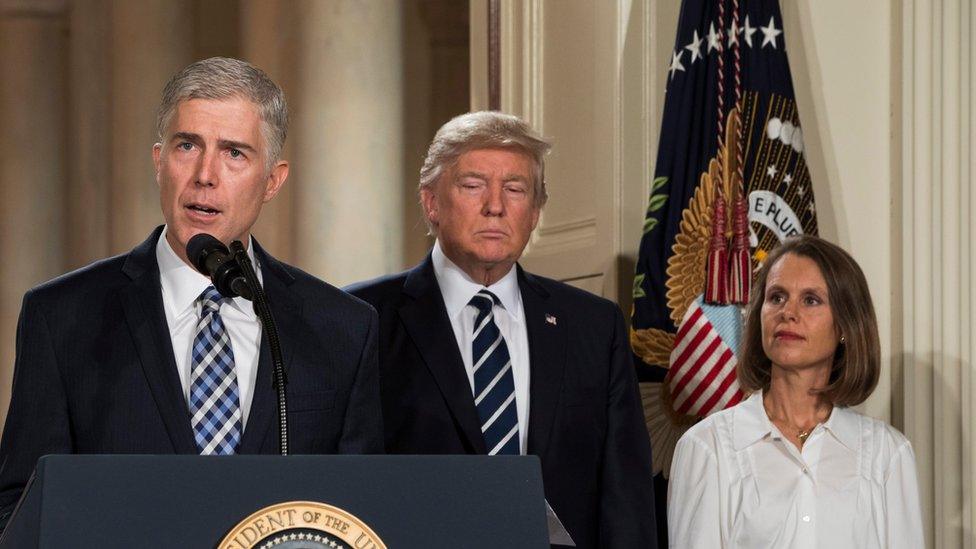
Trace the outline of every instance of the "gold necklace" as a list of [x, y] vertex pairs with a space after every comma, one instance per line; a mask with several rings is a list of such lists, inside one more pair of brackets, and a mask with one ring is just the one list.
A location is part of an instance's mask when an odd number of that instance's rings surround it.
[[[807, 429], [802, 429], [793, 425], [784, 417], [782, 423], [791, 430], [795, 429], [797, 433], [797, 437], [801, 445], [805, 443], [808, 438], [820, 423], [819, 422]], [[763, 406], [767, 416], [773, 423], [777, 423], [777, 421], [772, 419], [772, 415], [769, 410], [764, 399]], [[827, 415], [828, 419], [832, 409], [828, 409]], [[785, 432], [785, 428], [781, 431]], [[825, 417], [824, 421], [826, 421]]]

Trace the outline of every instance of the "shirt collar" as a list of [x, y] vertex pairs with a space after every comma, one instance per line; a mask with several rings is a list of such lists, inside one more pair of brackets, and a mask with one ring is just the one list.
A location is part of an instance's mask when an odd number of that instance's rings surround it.
[[[478, 291], [486, 286], [474, 280], [444, 254], [437, 240], [432, 251], [432, 261], [435, 275], [443, 297], [449, 318], [456, 319]], [[502, 306], [516, 322], [522, 318], [522, 301], [518, 286], [517, 270], [513, 264], [509, 272], [493, 284], [487, 287], [499, 300]]]
[[[167, 227], [164, 227], [156, 246], [156, 257], [159, 268], [164, 306], [173, 318], [178, 318], [197, 307], [196, 301], [204, 290], [212, 284], [211, 280], [187, 264], [175, 253], [167, 239]], [[256, 318], [252, 302], [240, 297], [225, 301], [251, 319]], [[247, 253], [255, 269], [259, 282], [262, 278], [260, 266], [255, 260], [253, 239], [249, 236]]]
[[756, 391], [739, 405], [733, 408], [733, 442], [735, 450], [739, 451], [773, 433], [773, 427], [764, 409], [761, 391]]
[[[768, 436], [777, 435], [778, 431], [769, 419], [765, 410], [761, 391], [756, 391], [740, 405], [733, 408], [733, 441], [735, 450], [739, 451], [756, 442]], [[829, 432], [843, 445], [850, 450], [855, 450], [857, 446], [859, 425], [857, 414], [848, 408], [835, 406], [832, 411], [830, 416], [823, 426]]]
[[832, 411], [830, 416], [827, 421], [823, 424], [825, 429], [829, 432], [843, 445], [849, 450], [856, 451], [859, 439], [859, 431], [860, 427], [858, 414], [847, 407], [841, 407], [835, 406]]

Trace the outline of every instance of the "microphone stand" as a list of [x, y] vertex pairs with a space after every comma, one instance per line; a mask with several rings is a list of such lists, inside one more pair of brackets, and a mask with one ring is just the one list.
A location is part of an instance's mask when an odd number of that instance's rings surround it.
[[245, 279], [253, 293], [255, 310], [263, 325], [268, 338], [273, 364], [273, 386], [277, 395], [277, 405], [279, 417], [279, 447], [281, 455], [288, 455], [288, 438], [286, 398], [285, 387], [287, 383], [278, 331], [265, 294], [257, 278], [256, 274], [248, 256], [241, 242], [233, 241], [230, 247], [235, 259], [240, 266]]

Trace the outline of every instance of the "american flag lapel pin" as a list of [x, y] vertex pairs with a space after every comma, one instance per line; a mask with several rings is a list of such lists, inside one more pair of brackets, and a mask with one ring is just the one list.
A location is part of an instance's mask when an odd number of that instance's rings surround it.
[[545, 317], [546, 322], [552, 325], [557, 325], [557, 320], [555, 316], [547, 313]]

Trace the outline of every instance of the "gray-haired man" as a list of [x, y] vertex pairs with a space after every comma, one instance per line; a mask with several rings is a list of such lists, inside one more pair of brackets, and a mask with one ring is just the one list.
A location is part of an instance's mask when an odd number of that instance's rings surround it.
[[652, 548], [656, 546], [650, 450], [622, 314], [613, 302], [522, 270], [517, 264], [546, 201], [543, 158], [550, 146], [517, 117], [491, 111], [461, 115], [442, 126], [432, 142], [420, 176], [420, 196], [427, 222], [437, 241], [430, 255], [411, 271], [354, 286], [350, 291], [375, 306], [380, 314], [380, 375], [387, 452], [405, 454], [535, 454], [541, 458], [546, 497], [580, 548]]
[[377, 374], [377, 318], [374, 309], [345, 293], [268, 255], [249, 235], [263, 205], [276, 195], [288, 176], [288, 163], [279, 158], [287, 130], [287, 108], [281, 89], [261, 71], [241, 60], [212, 58], [187, 66], [166, 85], [157, 121], [160, 142], [152, 150], [165, 225], [157, 228], [144, 242], [127, 254], [103, 260], [34, 288], [25, 295], [18, 330], [13, 392], [0, 449], [0, 523], [5, 523], [40, 455], [75, 453], [180, 454], [257, 454], [278, 452], [278, 432], [267, 339], [249, 300], [222, 297], [187, 261], [186, 244], [196, 234], [209, 233], [226, 244], [236, 239], [246, 244], [278, 324], [288, 376], [289, 450], [294, 454], [382, 452], [382, 433]]

